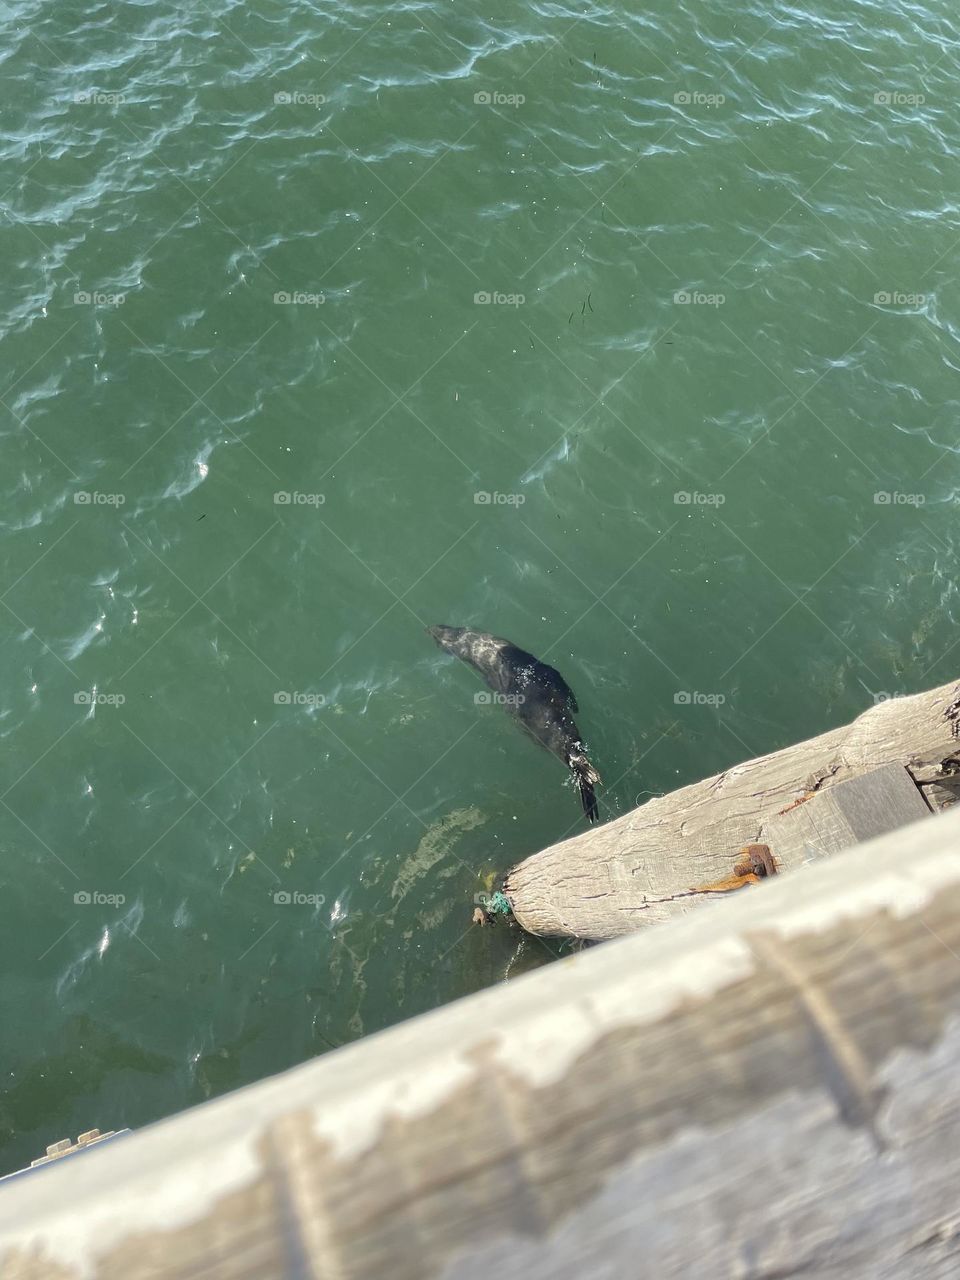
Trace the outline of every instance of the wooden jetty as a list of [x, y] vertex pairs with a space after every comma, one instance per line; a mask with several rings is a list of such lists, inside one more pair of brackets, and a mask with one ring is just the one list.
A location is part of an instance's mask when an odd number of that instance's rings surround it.
[[594, 948], [113, 1142], [50, 1164], [0, 1187], [0, 1274], [6, 1280], [478, 1280], [583, 1280], [583, 1276], [739, 1280], [799, 1276], [807, 1280], [947, 1280], [960, 1270], [960, 807], [723, 898], [712, 909]]
[[518, 922], [530, 933], [599, 940], [608, 939], [700, 909], [715, 900], [719, 891], [702, 888], [728, 881], [745, 845], [761, 842], [769, 846], [778, 870], [784, 873], [948, 806], [960, 795], [959, 686], [954, 682], [915, 696], [887, 700], [869, 708], [852, 723], [764, 757], [748, 760], [712, 777], [650, 801], [618, 819], [534, 854], [508, 872], [503, 889]]
[[[807, 1280], [946, 1280], [960, 1274], [960, 834], [957, 685], [874, 707], [848, 726], [660, 798], [598, 830], [537, 854], [513, 870], [505, 885], [520, 923], [539, 932], [596, 938], [631, 933], [118, 1140], [82, 1143], [82, 1159], [56, 1143], [43, 1164], [0, 1184], [0, 1275], [5, 1280], [483, 1280], [582, 1280], [583, 1275], [736, 1280], [802, 1276]], [[736, 874], [748, 887], [724, 890], [744, 844], [754, 850]]]

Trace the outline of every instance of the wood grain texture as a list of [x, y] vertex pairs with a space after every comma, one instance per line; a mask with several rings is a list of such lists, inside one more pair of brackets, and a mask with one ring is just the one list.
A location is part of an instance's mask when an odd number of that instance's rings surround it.
[[730, 1280], [941, 1280], [960, 1268], [960, 809], [727, 898], [711, 912], [598, 947], [112, 1143], [31, 1172], [0, 1189], [0, 1274], [7, 1280], [430, 1280], [619, 1280], [620, 1276]]
[[[842, 783], [887, 765], [897, 765], [927, 781], [921, 790], [931, 808], [943, 808], [956, 798], [953, 758], [960, 747], [948, 712], [959, 689], [955, 681], [935, 690], [874, 705], [851, 724], [764, 757], [748, 760], [712, 777], [651, 801], [616, 820], [532, 855], [509, 871], [503, 887], [521, 927], [532, 933], [600, 940], [615, 937], [712, 905], [716, 897], [695, 892], [696, 888], [728, 877], [744, 843], [768, 842], [782, 872], [789, 872], [831, 848], [847, 847], [872, 832], [867, 812], [845, 818], [821, 806], [804, 817], [804, 810]], [[821, 822], [824, 839], [810, 841], [810, 827]], [[904, 800], [902, 790], [899, 801], [880, 804], [889, 817]]]
[[781, 869], [834, 854], [852, 846], [930, 815], [931, 809], [909, 771], [901, 764], [889, 764], [824, 788], [783, 814], [777, 814], [763, 823], [764, 841], [778, 851]]

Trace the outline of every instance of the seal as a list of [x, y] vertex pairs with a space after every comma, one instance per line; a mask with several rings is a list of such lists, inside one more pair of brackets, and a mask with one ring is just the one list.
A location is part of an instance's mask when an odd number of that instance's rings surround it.
[[504, 638], [462, 627], [435, 625], [426, 628], [440, 648], [459, 658], [480, 673], [498, 701], [517, 719], [523, 729], [541, 745], [564, 762], [570, 770], [585, 813], [590, 823], [600, 820], [594, 788], [602, 780], [589, 760], [573, 714], [579, 711], [576, 697], [561, 675], [556, 670]]

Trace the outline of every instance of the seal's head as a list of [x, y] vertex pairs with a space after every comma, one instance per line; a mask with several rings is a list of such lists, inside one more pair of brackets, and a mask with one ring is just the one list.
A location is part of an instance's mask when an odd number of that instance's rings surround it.
[[467, 628], [438, 625], [426, 627], [427, 632], [433, 637], [439, 647], [450, 652], [457, 652], [456, 645], [465, 632]]

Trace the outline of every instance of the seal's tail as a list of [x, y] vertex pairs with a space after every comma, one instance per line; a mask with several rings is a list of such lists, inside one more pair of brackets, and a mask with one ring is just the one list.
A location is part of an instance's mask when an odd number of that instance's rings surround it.
[[595, 795], [594, 787], [602, 781], [599, 774], [590, 762], [583, 750], [571, 752], [568, 762], [579, 794], [585, 815], [590, 823], [599, 821], [599, 810]]

